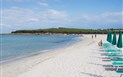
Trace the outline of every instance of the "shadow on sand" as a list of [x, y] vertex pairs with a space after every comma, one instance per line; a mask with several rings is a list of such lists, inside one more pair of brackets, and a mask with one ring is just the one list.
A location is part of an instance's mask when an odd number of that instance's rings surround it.
[[117, 69], [111, 65], [107, 65], [94, 63], [88, 63], [91, 64], [96, 65], [104, 67], [106, 71], [115, 71]]
[[89, 73], [81, 72], [83, 74], [90, 75], [88, 76], [95, 77], [102, 77], [104, 76], [93, 74]]

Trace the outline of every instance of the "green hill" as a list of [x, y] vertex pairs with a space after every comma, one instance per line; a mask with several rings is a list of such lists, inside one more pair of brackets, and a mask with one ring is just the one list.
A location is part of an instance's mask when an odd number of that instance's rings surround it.
[[[85, 29], [71, 28], [66, 28], [61, 27], [57, 28], [52, 28], [44, 29], [30, 30], [19, 30], [11, 32], [13, 33], [43, 33], [41, 34], [48, 33], [59, 33], [72, 34], [104, 34], [108, 32], [109, 31], [114, 32], [114, 31], [118, 33], [120, 30], [119, 29], [115, 30], [117, 29], [113, 30], [115, 29], [102, 29], [104, 30], [98, 29], [97, 30], [91, 29]], [[122, 31], [123, 33], [123, 30], [121, 30]]]

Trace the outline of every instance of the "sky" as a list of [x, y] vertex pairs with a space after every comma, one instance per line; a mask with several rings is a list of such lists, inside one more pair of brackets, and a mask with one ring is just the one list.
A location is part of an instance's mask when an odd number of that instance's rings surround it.
[[93, 29], [98, 29], [117, 28], [123, 28], [123, 17], [122, 19], [123, 13], [123, 7], [122, 3], [123, 0], [1, 0], [1, 7], [0, 5], [1, 11], [0, 10], [1, 16], [0, 15], [1, 20], [1, 32], [4, 33], [9, 33], [13, 31], [18, 30], [25, 29], [23, 30], [31, 29], [35, 29], [61, 27], [74, 28]]

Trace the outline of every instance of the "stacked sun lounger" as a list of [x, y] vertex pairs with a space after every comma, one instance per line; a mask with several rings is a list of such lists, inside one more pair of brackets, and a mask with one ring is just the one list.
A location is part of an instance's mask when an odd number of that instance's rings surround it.
[[102, 44], [102, 48], [103, 48], [105, 53], [107, 53], [108, 58], [109, 58], [113, 68], [115, 68], [116, 73], [120, 74], [120, 77], [123, 77], [123, 54], [122, 47], [123, 49], [122, 42], [122, 35], [121, 31], [119, 35], [118, 44], [116, 45], [115, 41], [116, 43], [116, 32], [115, 34], [114, 32], [115, 36], [113, 39], [115, 38], [115, 40], [113, 40], [114, 42], [113, 41], [114, 45], [113, 45], [111, 40], [112, 38], [111, 37], [111, 33], [108, 33], [108, 35], [107, 39], [108, 43], [104, 43]]
[[106, 52], [108, 57], [110, 60], [112, 64], [112, 67], [115, 68], [116, 73], [120, 74], [120, 77], [122, 77], [123, 75], [123, 54], [122, 50], [118, 49], [117, 49], [112, 45], [109, 43], [105, 43], [101, 46], [104, 48], [104, 52]]

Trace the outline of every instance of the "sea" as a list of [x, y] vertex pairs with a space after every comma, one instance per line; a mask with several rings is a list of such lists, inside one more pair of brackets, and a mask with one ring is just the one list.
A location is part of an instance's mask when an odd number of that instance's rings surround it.
[[0, 56], [0, 63], [1, 63], [13, 60], [20, 58], [21, 58], [34, 54], [39, 53], [50, 52], [51, 49], [62, 48], [67, 46], [71, 44], [73, 44], [78, 40], [78, 36], [72, 35], [1, 35], [2, 37], [1, 36], [0, 46], [1, 48], [0, 53], [1, 51]]

